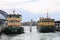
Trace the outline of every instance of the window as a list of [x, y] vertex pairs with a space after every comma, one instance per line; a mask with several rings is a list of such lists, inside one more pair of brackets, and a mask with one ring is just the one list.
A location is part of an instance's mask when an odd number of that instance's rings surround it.
[[20, 21], [15, 20], [11, 20], [8, 22], [15, 23], [19, 23]]

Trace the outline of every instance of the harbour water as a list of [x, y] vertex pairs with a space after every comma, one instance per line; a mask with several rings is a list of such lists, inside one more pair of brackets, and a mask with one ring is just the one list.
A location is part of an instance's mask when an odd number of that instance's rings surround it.
[[32, 26], [32, 32], [30, 32], [30, 27], [28, 26], [23, 26], [24, 28], [25, 33], [24, 34], [12, 35], [8, 35], [2, 34], [0, 38], [0, 40], [60, 40], [60, 32], [52, 33], [38, 33], [36, 27], [37, 26]]

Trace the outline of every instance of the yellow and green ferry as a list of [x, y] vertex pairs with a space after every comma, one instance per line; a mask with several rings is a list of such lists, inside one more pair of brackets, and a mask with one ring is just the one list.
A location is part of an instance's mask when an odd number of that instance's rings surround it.
[[40, 17], [40, 20], [38, 21], [37, 28], [38, 32], [46, 33], [50, 32], [54, 32], [55, 30], [55, 19], [52, 19], [48, 17], [48, 16], [47, 14], [47, 18]]
[[21, 20], [22, 19], [21, 16], [23, 15], [15, 14], [15, 11], [13, 11], [13, 14], [8, 14], [6, 19], [7, 21], [6, 26], [8, 27], [5, 27], [4, 31], [3, 29], [3, 33], [7, 34], [11, 34], [14, 33], [12, 34], [20, 33], [24, 33], [24, 28], [22, 27]]

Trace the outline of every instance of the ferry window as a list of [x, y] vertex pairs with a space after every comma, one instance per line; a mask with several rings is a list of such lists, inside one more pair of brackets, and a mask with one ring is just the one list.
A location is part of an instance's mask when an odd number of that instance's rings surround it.
[[14, 18], [14, 16], [11, 17]]
[[16, 23], [21, 21], [14, 20], [11, 20], [11, 23]]
[[12, 22], [10, 20], [7, 22]]
[[20, 22], [19, 20], [18, 22]]
[[8, 17], [11, 18], [11, 15]]
[[10, 22], [13, 23], [13, 21]]
[[11, 17], [13, 18], [19, 18], [20, 16], [15, 15], [13, 16]]
[[16, 16], [18, 18], [21, 16]]

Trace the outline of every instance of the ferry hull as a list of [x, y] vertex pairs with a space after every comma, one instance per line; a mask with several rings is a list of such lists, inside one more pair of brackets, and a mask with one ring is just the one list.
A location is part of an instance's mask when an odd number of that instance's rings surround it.
[[10, 27], [6, 27], [2, 32], [5, 34], [20, 34], [24, 33], [24, 28], [22, 27], [15, 27], [17, 28]]
[[44, 33], [55, 32], [55, 28], [53, 27], [46, 26], [44, 27], [37, 27], [37, 31], [41, 33]]

